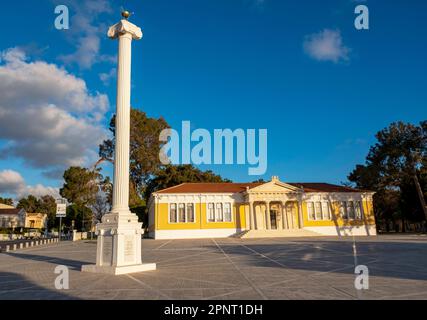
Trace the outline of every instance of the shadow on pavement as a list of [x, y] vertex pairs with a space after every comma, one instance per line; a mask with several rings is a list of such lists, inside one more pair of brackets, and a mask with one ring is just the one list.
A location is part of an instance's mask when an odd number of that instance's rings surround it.
[[[74, 297], [66, 294], [66, 290], [56, 290], [42, 287], [27, 279], [21, 275], [14, 273], [4, 272], [0, 272], [0, 300], [81, 300]], [[54, 285], [52, 282], [52, 289]]]
[[[339, 241], [311, 240], [285, 240], [281, 244], [276, 238], [274, 243], [260, 243], [246, 241], [230, 243], [220, 243], [221, 248], [227, 255], [247, 256], [247, 259], [239, 259], [239, 264], [250, 266], [285, 268], [318, 272], [330, 272], [354, 275], [354, 268], [353, 241], [347, 241], [343, 242]], [[356, 242], [358, 265], [367, 265], [371, 276], [427, 281], [427, 242], [413, 242], [403, 243], [374, 241], [376, 242]], [[207, 246], [212, 250], [219, 249], [214, 246]]]
[[23, 252], [16, 253], [14, 252], [11, 252], [3, 254], [16, 258], [35, 261], [41, 262], [45, 262], [57, 265], [64, 265], [68, 267], [72, 270], [79, 271], [81, 270], [82, 265], [90, 264], [92, 262], [86, 261], [79, 261], [61, 258], [50, 256], [36, 255]]

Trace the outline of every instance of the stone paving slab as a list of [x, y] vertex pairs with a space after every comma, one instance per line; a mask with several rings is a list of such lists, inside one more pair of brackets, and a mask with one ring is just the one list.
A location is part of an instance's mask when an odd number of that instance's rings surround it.
[[[370, 271], [370, 289], [360, 292], [354, 288], [354, 274], [355, 260], [352, 237], [343, 239], [326, 237], [313, 238], [225, 239], [179, 240], [142, 240], [143, 259], [145, 263], [156, 262], [158, 267], [157, 271], [121, 276], [112, 276], [79, 272], [82, 265], [95, 263], [96, 242], [84, 241], [75, 243], [65, 242], [0, 254], [0, 300], [21, 299], [49, 300], [72, 299], [101, 299], [112, 300], [141, 299], [146, 300], [169, 299], [193, 299], [216, 300], [239, 299], [322, 299], [427, 299], [427, 237], [411, 235], [401, 236], [356, 237], [355, 241], [357, 250], [357, 263], [367, 265]], [[55, 290], [55, 268], [59, 265], [66, 265], [70, 271], [70, 290]]]

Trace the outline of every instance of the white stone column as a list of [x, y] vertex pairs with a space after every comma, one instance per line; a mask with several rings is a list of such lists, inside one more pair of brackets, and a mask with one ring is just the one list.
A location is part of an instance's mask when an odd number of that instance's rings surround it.
[[302, 207], [302, 201], [298, 201], [298, 210], [299, 224], [299, 228], [302, 229], [304, 228], [303, 210]]
[[283, 229], [288, 230], [286, 229], [290, 229], [289, 228], [287, 220], [287, 217], [286, 206], [285, 202], [281, 202], [281, 211], [283, 222]]
[[267, 230], [271, 230], [271, 220], [270, 205], [270, 201], [267, 201], [265, 202], [266, 208], [265, 214], [266, 218], [266, 228]]
[[[98, 236], [96, 265], [87, 265], [82, 267], [82, 271], [89, 272], [104, 273], [116, 275], [155, 270], [157, 264], [142, 264], [141, 256], [142, 224], [138, 222], [138, 217], [129, 211], [129, 195], [130, 121], [131, 72], [131, 50], [132, 40], [141, 40], [143, 35], [141, 29], [123, 18], [120, 22], [111, 27], [108, 32], [108, 37], [112, 39], [118, 39], [119, 46], [118, 53], [117, 79], [116, 132], [113, 191], [113, 204], [111, 212], [102, 218], [102, 223], [96, 226]], [[129, 13], [122, 13], [122, 17], [129, 18]]]
[[131, 46], [133, 37], [140, 40], [142, 35], [132, 33], [130, 27], [128, 32], [126, 29], [127, 21], [123, 20], [120, 27], [110, 29], [108, 36], [114, 39], [119, 38], [119, 48], [117, 72], [117, 106], [115, 127], [116, 125], [115, 137], [116, 141], [115, 146], [114, 176], [113, 203], [112, 212], [128, 212], [129, 208], [128, 204], [129, 198], [129, 175], [130, 167], [129, 163], [130, 151], [130, 116], [131, 70]]
[[253, 219], [254, 223], [254, 230], [259, 230], [259, 223], [257, 215], [255, 202], [252, 202], [253, 213], [254, 221]]
[[253, 207], [253, 202], [249, 202], [249, 229], [251, 230], [255, 230], [254, 222]]
[[[283, 230], [283, 216], [281, 208], [281, 206], [279, 210], [278, 208], [276, 212], [275, 210], [276, 218], [276, 226], [277, 230]], [[279, 206], [278, 202], [277, 204], [276, 202], [276, 208], [280, 207]]]

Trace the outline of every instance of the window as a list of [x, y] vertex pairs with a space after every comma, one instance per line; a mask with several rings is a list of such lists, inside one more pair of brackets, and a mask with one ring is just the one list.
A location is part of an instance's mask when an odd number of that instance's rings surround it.
[[314, 208], [314, 204], [313, 202], [309, 202], [307, 203], [308, 213], [309, 219], [314, 220], [316, 219]]
[[348, 219], [346, 203], [344, 202], [339, 202], [339, 208], [340, 216], [344, 219]]
[[222, 203], [217, 203], [216, 206], [216, 221], [219, 222], [223, 222], [224, 220], [223, 211], [223, 207]]
[[190, 204], [187, 204], [187, 218], [186, 222], [191, 223], [195, 222], [194, 221], [194, 206], [191, 202]]
[[171, 223], [176, 223], [177, 221], [177, 205], [176, 203], [172, 203], [171, 205], [170, 203], [170, 218], [169, 218]]
[[322, 206], [321, 202], [316, 202], [315, 205], [315, 216], [316, 216], [315, 220], [322, 220]]
[[322, 202], [322, 206], [323, 220], [331, 220], [331, 214], [329, 204], [328, 202]]
[[186, 222], [185, 217], [185, 204], [181, 203], [180, 203], [178, 207], [178, 220], [179, 218], [178, 222], [183, 223], [185, 223]]
[[346, 202], [340, 202], [340, 214], [343, 219], [356, 219], [361, 220], [363, 217], [363, 207], [360, 201], [348, 201]]
[[[320, 201], [316, 202], [309, 202], [307, 203], [308, 213], [309, 220], [314, 220], [319, 221], [326, 220], [330, 220], [332, 219], [331, 212], [332, 214], [330, 202], [325, 201]], [[341, 211], [341, 207], [340, 205], [340, 209]]]
[[211, 222], [215, 222], [215, 208], [214, 203], [209, 203], [208, 206], [208, 221]]
[[194, 223], [195, 221], [195, 215], [194, 204], [192, 203], [184, 204], [186, 203], [181, 203], [177, 204], [175, 203], [171, 203], [169, 207], [169, 219], [170, 223]]
[[363, 212], [362, 212], [363, 210], [362, 205], [360, 201], [356, 201], [355, 203], [355, 207], [356, 219], [357, 219], [361, 220], [363, 217]]
[[231, 222], [232, 220], [231, 203], [225, 203], [224, 206], [224, 212], [225, 222]]
[[348, 218], [350, 219], [354, 219], [355, 217], [354, 202], [352, 201], [348, 201], [347, 204], [347, 210]]

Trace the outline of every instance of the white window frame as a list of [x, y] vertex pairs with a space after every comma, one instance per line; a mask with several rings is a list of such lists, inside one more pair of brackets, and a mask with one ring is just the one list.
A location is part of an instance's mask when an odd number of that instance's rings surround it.
[[[216, 209], [216, 203], [212, 202], [208, 202], [207, 204], [207, 208], [206, 213], [207, 223], [215, 223], [216, 221], [216, 213], [215, 215]], [[213, 221], [210, 220], [210, 213], [209, 209], [210, 211], [209, 205], [213, 205]]]
[[[318, 221], [322, 221], [323, 219], [322, 206], [322, 202], [320, 201], [316, 201], [314, 202], [314, 206], [315, 220]], [[320, 213], [320, 218], [318, 218], [318, 216]], [[320, 205], [318, 208], [319, 203]]]
[[[186, 203], [186, 210], [185, 214], [186, 222], [184, 223], [196, 223], [196, 207], [194, 203], [190, 202], [188, 203]], [[191, 205], [193, 209], [193, 221], [188, 221], [188, 206]]]
[[[358, 220], [362, 220], [364, 219], [364, 215], [363, 202], [359, 200], [355, 201], [354, 201], [355, 219]], [[358, 213], [357, 211], [358, 209], [360, 214], [358, 217]]]
[[[307, 208], [308, 220], [312, 221], [316, 221], [315, 206], [314, 202], [312, 201], [308, 202], [307, 203]], [[310, 207], [311, 205], [312, 212], [314, 215], [314, 220], [311, 214], [310, 213]]]
[[[169, 203], [169, 209], [168, 216], [169, 222], [170, 224], [174, 224], [178, 223], [178, 204], [176, 203]], [[175, 209], [176, 221], [174, 222], [171, 221], [171, 211], [172, 211], [171, 209], [172, 205], [175, 205]]]
[[349, 220], [349, 218], [347, 210], [347, 202], [345, 201], [339, 201], [339, 211], [341, 219], [345, 220]]
[[[176, 205], [178, 205], [177, 208], [177, 223], [186, 223], [186, 204], [185, 202], [181, 202]], [[181, 221], [180, 218], [180, 209], [182, 209], [182, 205], [184, 207], [184, 211], [183, 213], [184, 217], [184, 221]]]
[[[355, 203], [353, 200], [350, 200], [346, 202], [346, 204], [348, 220], [356, 220]], [[352, 212], [353, 216], [353, 217], [350, 216], [350, 212]]]
[[[224, 221], [222, 222], [231, 223], [232, 223], [234, 219], [233, 218], [233, 204], [230, 202], [226, 202], [224, 203], [223, 204], [223, 219]], [[230, 211], [230, 221], [227, 221], [226, 219], [226, 215], [225, 211], [226, 213], [225, 207], [226, 209], [226, 205], [229, 205]]]
[[[219, 223], [224, 222], [224, 206], [222, 202], [217, 202], [215, 206], [215, 221]], [[220, 204], [221, 210], [222, 220], [219, 220], [218, 218], [219, 216], [218, 207]]]
[[[332, 219], [331, 209], [330, 204], [328, 201], [322, 201], [322, 220], [327, 221], [331, 221]], [[327, 212], [324, 211], [325, 207], [326, 207]], [[326, 214], [328, 215], [327, 217], [325, 216]]]

